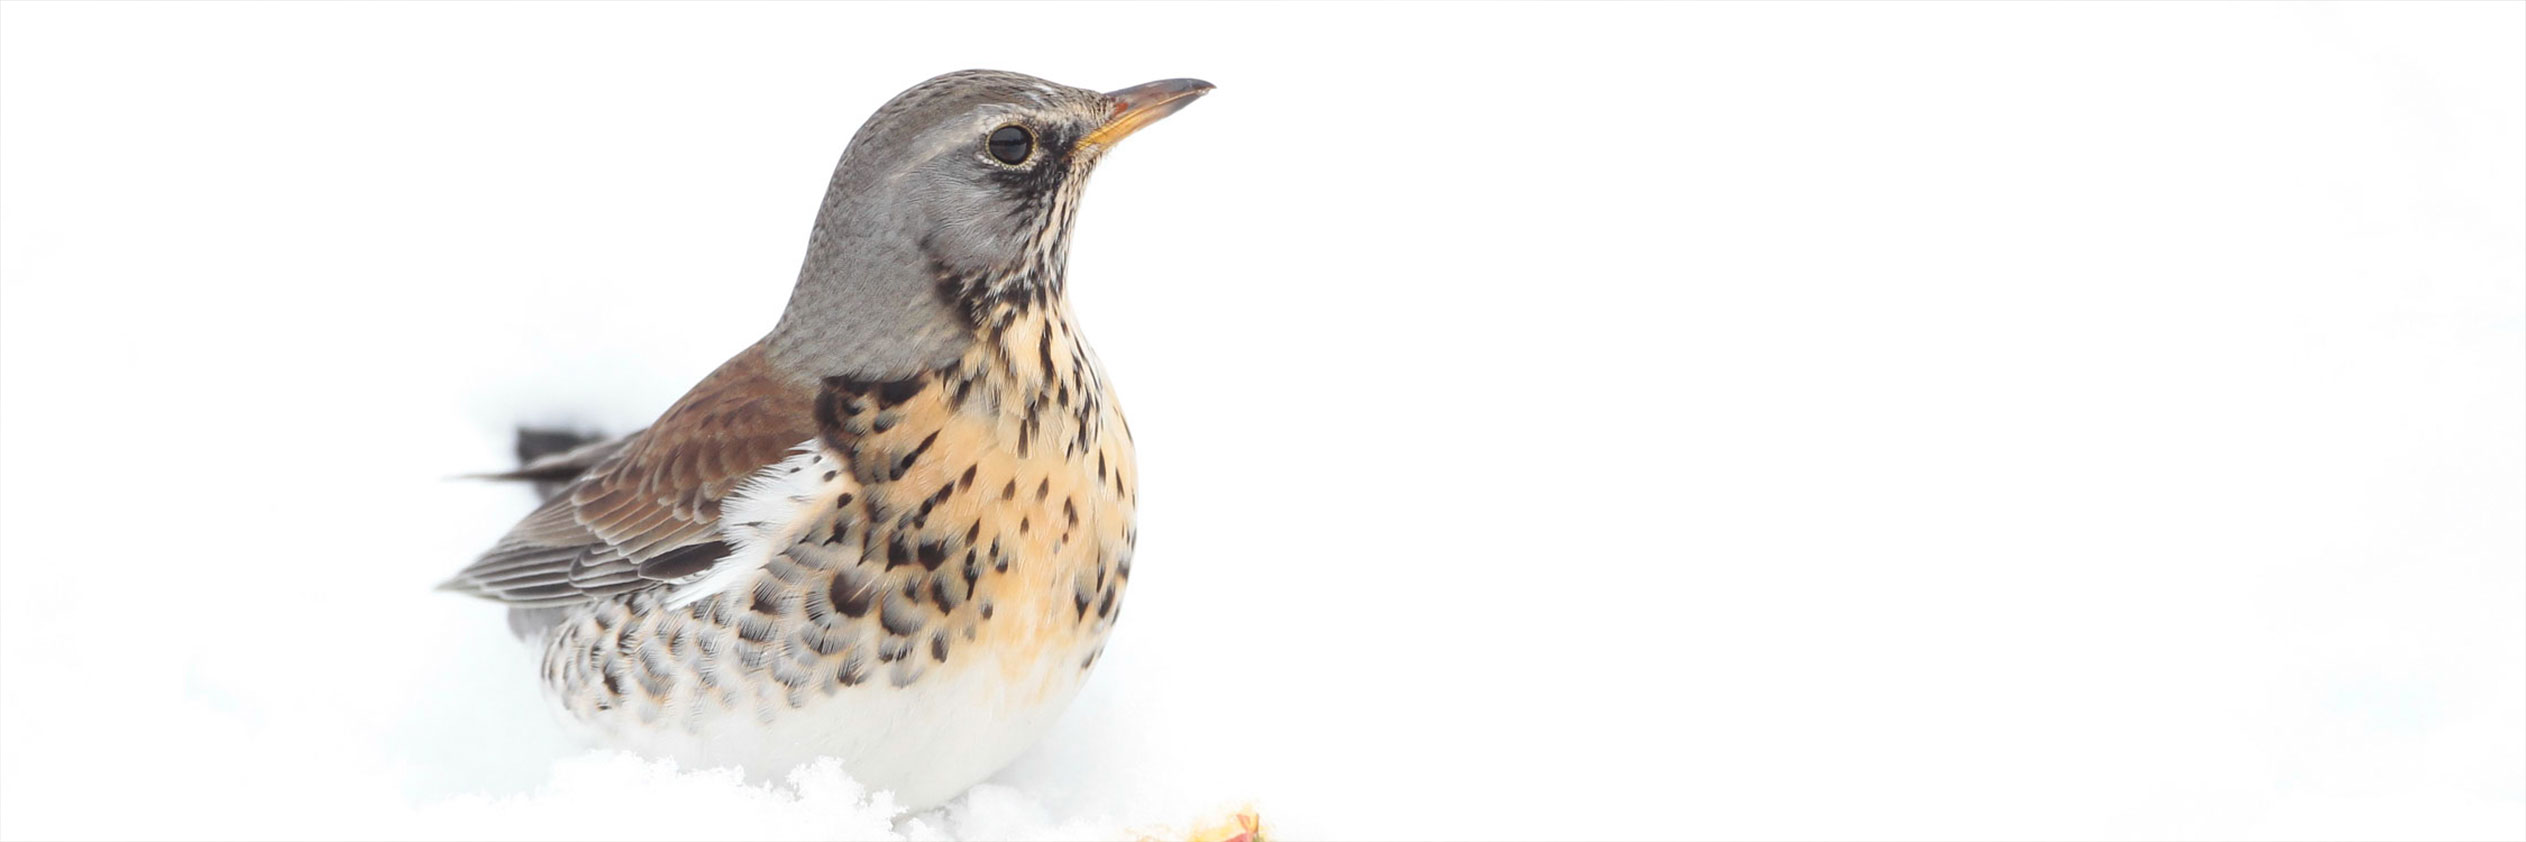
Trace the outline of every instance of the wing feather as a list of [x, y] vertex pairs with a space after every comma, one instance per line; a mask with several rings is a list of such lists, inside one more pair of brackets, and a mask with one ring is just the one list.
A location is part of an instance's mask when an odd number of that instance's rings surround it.
[[782, 461], [792, 447], [815, 437], [814, 385], [782, 377], [767, 364], [759, 345], [735, 356], [686, 394], [652, 426], [610, 447], [554, 498], [523, 519], [491, 549], [442, 587], [524, 607], [561, 606], [697, 576], [730, 554], [718, 524], [721, 503], [753, 473]]

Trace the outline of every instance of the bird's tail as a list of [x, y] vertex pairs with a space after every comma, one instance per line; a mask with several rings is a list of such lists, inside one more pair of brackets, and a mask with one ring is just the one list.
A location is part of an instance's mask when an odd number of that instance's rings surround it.
[[548, 499], [579, 476], [615, 453], [629, 440], [630, 434], [611, 438], [599, 433], [520, 426], [517, 431], [515, 450], [520, 467], [511, 471], [469, 475], [473, 478], [532, 482], [539, 495]]

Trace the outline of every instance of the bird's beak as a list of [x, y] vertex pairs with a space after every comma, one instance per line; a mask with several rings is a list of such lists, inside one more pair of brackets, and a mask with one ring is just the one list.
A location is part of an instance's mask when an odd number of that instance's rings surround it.
[[1123, 138], [1180, 109], [1214, 88], [1210, 83], [1195, 79], [1170, 79], [1143, 84], [1106, 93], [1114, 102], [1113, 111], [1107, 122], [1079, 141], [1080, 146], [1109, 147]]

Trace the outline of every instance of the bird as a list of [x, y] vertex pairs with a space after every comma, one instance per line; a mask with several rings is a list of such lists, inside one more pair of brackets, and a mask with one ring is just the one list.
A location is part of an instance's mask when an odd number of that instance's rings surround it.
[[1118, 142], [1211, 92], [1211, 83], [1179, 77], [1102, 93], [1005, 71], [963, 70], [922, 81], [881, 105], [847, 143], [814, 221], [801, 271], [779, 320], [636, 433], [553, 452], [509, 476], [557, 484], [556, 492], [441, 588], [506, 604], [511, 628], [540, 648], [544, 691], [594, 742], [699, 767], [735, 767], [770, 776], [825, 756], [908, 810], [941, 804], [1004, 767], [1046, 731], [1098, 662], [1120, 610], [1137, 540], [1134, 445], [1113, 389], [1074, 320], [1065, 285], [1073, 222], [1088, 175]]

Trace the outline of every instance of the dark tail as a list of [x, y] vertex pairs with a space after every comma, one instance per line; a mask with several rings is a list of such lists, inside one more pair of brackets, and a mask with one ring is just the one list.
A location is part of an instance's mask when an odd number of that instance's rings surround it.
[[583, 432], [573, 430], [543, 429], [522, 426], [517, 429], [515, 452], [520, 466], [530, 465], [545, 457], [570, 451], [606, 439], [601, 433]]
[[630, 436], [608, 437], [603, 434], [571, 430], [543, 429], [520, 426], [514, 447], [521, 467], [513, 471], [475, 475], [479, 478], [532, 482], [539, 495], [548, 499], [583, 473], [619, 450]]

